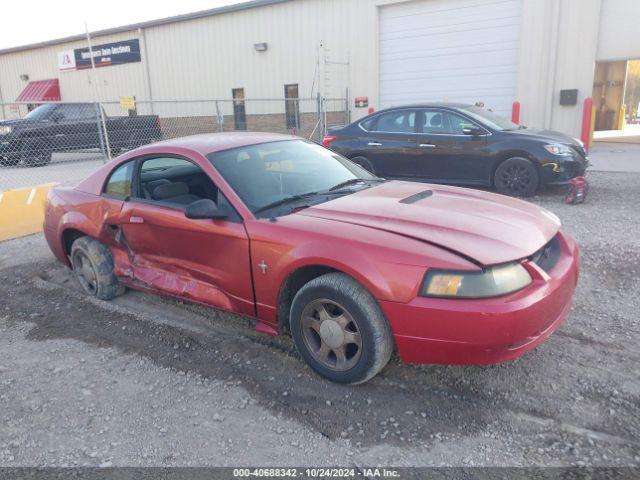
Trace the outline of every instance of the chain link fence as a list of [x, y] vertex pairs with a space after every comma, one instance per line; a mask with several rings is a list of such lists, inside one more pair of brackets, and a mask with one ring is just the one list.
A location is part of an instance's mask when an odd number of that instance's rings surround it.
[[232, 99], [173, 101], [137, 101], [134, 108], [123, 110], [120, 101], [96, 103], [76, 103], [58, 102], [35, 105], [20, 103], [0, 104], [5, 120], [0, 121], [0, 191], [52, 182], [72, 184], [82, 179], [106, 162], [126, 151], [157, 141], [197, 134], [238, 131], [287, 133], [310, 139], [319, 143], [328, 128], [349, 123], [348, 99], [342, 98]]

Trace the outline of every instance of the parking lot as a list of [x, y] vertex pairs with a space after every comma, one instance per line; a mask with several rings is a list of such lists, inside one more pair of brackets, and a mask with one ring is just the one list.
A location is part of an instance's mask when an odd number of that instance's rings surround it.
[[0, 386], [0, 464], [7, 466], [30, 465], [64, 466], [155, 465], [465, 465], [561, 466], [568, 465], [619, 466], [640, 465], [640, 378], [638, 374], [640, 329], [640, 213], [636, 204], [640, 173], [591, 172], [591, 194], [586, 205], [570, 206], [562, 203], [562, 190], [550, 190], [532, 200], [556, 213], [582, 247], [582, 275], [572, 311], [566, 324], [543, 345], [515, 362], [488, 367], [408, 366], [394, 358], [383, 373], [364, 386], [346, 387], [330, 383], [313, 374], [297, 356], [289, 338], [272, 338], [255, 333], [250, 320], [131, 291], [110, 304], [83, 296], [70, 273], [54, 260], [40, 234], [0, 244]]

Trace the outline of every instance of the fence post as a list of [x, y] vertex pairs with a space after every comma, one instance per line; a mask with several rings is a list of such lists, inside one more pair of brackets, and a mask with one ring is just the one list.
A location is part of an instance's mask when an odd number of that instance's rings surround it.
[[321, 142], [324, 135], [324, 130], [323, 119], [324, 121], [323, 112], [323, 103], [322, 98], [320, 92], [318, 92], [317, 95], [317, 103], [318, 125], [318, 132], [319, 142]]
[[109, 155], [107, 151], [103, 130], [103, 126], [101, 121], [100, 106], [98, 103], [94, 103], [96, 123], [96, 128], [97, 128], [100, 146], [100, 149], [103, 154], [103, 164], [105, 159], [107, 159]]
[[348, 87], [346, 88], [345, 97], [345, 117], [346, 123], [347, 125], [351, 123], [350, 104], [350, 92]]
[[216, 119], [218, 133], [223, 131], [223, 125], [221, 121], [221, 118], [219, 104], [218, 100], [215, 101], [216, 113]]

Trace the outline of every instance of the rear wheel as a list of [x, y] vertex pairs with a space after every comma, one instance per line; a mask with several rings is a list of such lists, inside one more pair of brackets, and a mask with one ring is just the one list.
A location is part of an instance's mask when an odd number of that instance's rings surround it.
[[494, 184], [497, 192], [506, 195], [522, 197], [528, 197], [532, 195], [537, 191], [539, 184], [539, 176], [535, 166], [530, 160], [520, 157], [512, 157], [500, 164], [496, 170], [494, 177]]
[[359, 156], [351, 159], [351, 161], [362, 167], [370, 173], [375, 175], [375, 170], [373, 166], [369, 160], [365, 157], [363, 156]]
[[120, 283], [114, 273], [114, 265], [112, 256], [109, 248], [96, 240], [86, 236], [78, 238], [73, 244], [71, 250], [71, 261], [74, 273], [80, 285], [87, 294], [91, 295], [103, 300], [110, 300], [123, 293], [126, 289]]
[[292, 336], [298, 350], [309, 366], [323, 377], [338, 383], [357, 384], [365, 382], [377, 374], [389, 361], [393, 348], [392, 332], [384, 315], [376, 301], [364, 287], [351, 278], [341, 273], [331, 273], [319, 277], [304, 285], [295, 296], [291, 309], [290, 324]]

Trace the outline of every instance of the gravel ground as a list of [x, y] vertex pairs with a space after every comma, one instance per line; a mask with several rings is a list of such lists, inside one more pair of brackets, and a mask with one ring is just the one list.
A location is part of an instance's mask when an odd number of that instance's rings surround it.
[[329, 383], [312, 374], [297, 356], [290, 340], [256, 335], [249, 320], [132, 291], [113, 302], [100, 302], [82, 295], [68, 271], [54, 262], [41, 235], [0, 243], [0, 466], [124, 466], [241, 465], [552, 466], [640, 466], [640, 327], [637, 313], [640, 309], [640, 210], [637, 205], [640, 174], [592, 173], [590, 201], [580, 206], [563, 205], [561, 191], [550, 191], [532, 200], [555, 212], [581, 245], [583, 256], [582, 276], [569, 321], [542, 346], [517, 361], [493, 367], [406, 366], [393, 359], [383, 373], [364, 386], [346, 387]]

